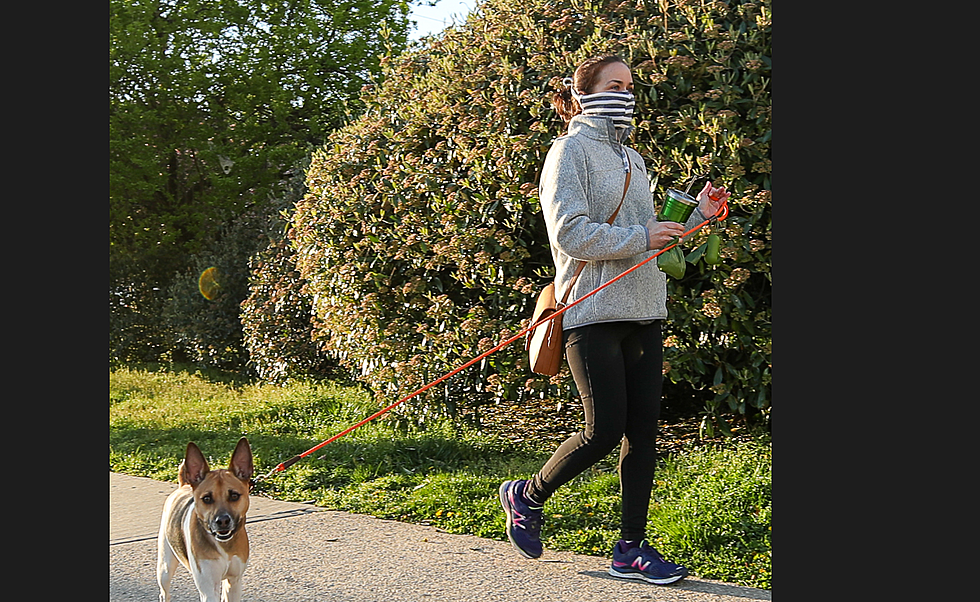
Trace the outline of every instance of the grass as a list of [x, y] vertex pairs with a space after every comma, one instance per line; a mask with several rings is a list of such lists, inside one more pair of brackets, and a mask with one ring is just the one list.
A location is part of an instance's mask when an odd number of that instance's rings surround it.
[[[282, 500], [312, 502], [323, 507], [408, 522], [432, 525], [447, 531], [505, 540], [503, 513], [497, 499], [497, 489], [502, 480], [531, 477], [554, 450], [539, 441], [516, 442], [447, 422], [429, 425], [424, 432], [412, 431], [385, 415], [257, 484], [259, 494]], [[213, 466], [226, 466], [237, 439], [245, 434], [251, 443], [257, 475], [264, 475], [281, 462], [307, 450], [378, 410], [368, 394], [356, 387], [330, 383], [291, 383], [284, 386], [250, 383], [222, 373], [166, 368], [118, 368], [110, 370], [110, 470], [173, 482], [188, 440], [198, 444]], [[668, 557], [689, 567], [694, 575], [771, 590], [771, 445], [766, 437], [750, 437], [724, 443], [692, 444], [662, 460], [656, 475], [648, 532], [656, 535], [655, 545]], [[615, 468], [615, 453], [558, 491], [547, 503], [542, 539], [546, 548], [608, 557], [618, 536], [619, 484]]]

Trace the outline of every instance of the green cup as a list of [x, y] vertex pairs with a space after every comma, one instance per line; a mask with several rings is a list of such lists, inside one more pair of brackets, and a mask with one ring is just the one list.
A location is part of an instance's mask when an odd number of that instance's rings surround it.
[[671, 221], [683, 224], [687, 221], [693, 211], [698, 205], [697, 200], [685, 192], [674, 189], [668, 189], [667, 194], [667, 198], [660, 212], [657, 216], [658, 221]]

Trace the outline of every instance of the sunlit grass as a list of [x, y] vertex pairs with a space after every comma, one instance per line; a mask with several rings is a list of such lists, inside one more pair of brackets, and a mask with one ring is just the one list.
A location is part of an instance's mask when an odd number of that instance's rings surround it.
[[[449, 532], [505, 540], [503, 513], [497, 499], [497, 489], [502, 480], [531, 477], [553, 451], [527, 442], [522, 445], [449, 422], [432, 424], [423, 432], [399, 428], [404, 422], [383, 417], [334, 442], [257, 485], [256, 493], [288, 501], [312, 501], [319, 506], [438, 527]], [[225, 466], [239, 436], [249, 436], [258, 475], [267, 474], [279, 463], [307, 450], [378, 410], [370, 395], [358, 388], [329, 383], [294, 382], [283, 386], [245, 382], [206, 372], [123, 368], [110, 371], [110, 470], [173, 482], [188, 440], [196, 442], [214, 466]], [[695, 575], [764, 588], [771, 588], [771, 445], [764, 439], [693, 447], [663, 460], [657, 472], [649, 520], [650, 537], [667, 556], [688, 566]], [[618, 536], [619, 484], [612, 459], [596, 466], [558, 491], [545, 506], [544, 547], [607, 557]]]

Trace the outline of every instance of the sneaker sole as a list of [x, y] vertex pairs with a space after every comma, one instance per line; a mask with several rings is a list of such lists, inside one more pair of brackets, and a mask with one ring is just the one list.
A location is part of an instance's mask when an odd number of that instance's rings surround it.
[[611, 567], [608, 572], [611, 576], [624, 579], [642, 580], [643, 581], [659, 585], [665, 585], [674, 583], [686, 577], [686, 575], [679, 575], [661, 579], [656, 579], [638, 572], [623, 573], [618, 571]]
[[513, 527], [513, 521], [512, 512], [507, 497], [507, 487], [513, 481], [505, 481], [500, 487], [498, 491], [499, 499], [507, 517], [505, 530], [512, 547], [520, 553], [524, 557], [528, 559], [537, 559], [540, 555], [536, 556], [529, 554], [517, 545], [512, 536], [511, 531]]

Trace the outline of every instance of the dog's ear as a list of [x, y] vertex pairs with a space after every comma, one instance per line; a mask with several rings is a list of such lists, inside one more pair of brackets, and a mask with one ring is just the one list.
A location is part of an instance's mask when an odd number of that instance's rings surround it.
[[195, 486], [201, 482], [210, 470], [207, 462], [197, 445], [192, 442], [188, 442], [184, 460], [180, 465], [178, 478], [180, 485], [188, 484]]
[[232, 456], [229, 468], [239, 479], [245, 482], [249, 481], [254, 473], [254, 469], [251, 449], [247, 439], [243, 437], [239, 441]]

